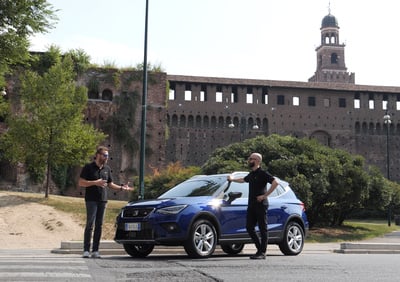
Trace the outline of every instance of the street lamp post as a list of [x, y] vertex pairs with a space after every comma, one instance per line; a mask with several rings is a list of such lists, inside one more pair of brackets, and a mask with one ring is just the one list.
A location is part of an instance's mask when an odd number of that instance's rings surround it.
[[140, 150], [140, 162], [139, 185], [139, 199], [144, 199], [144, 178], [145, 156], [145, 148], [146, 140], [145, 142], [146, 132], [146, 125], [147, 91], [147, 75], [148, 77], [147, 68], [147, 41], [148, 19], [148, 0], [146, 0], [145, 17], [145, 27], [144, 46], [144, 50], [143, 73], [143, 84], [142, 103], [141, 126]]
[[[389, 115], [387, 109], [383, 118], [384, 120], [384, 124], [386, 124], [386, 159], [387, 179], [390, 180], [390, 175], [389, 156], [389, 129], [391, 122], [391, 116]], [[388, 226], [391, 226], [391, 202], [389, 202], [388, 209]]]

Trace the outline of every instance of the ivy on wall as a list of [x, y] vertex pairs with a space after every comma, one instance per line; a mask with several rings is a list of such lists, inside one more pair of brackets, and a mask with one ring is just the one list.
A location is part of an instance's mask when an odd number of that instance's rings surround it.
[[115, 96], [114, 101], [117, 106], [117, 111], [111, 116], [106, 119], [103, 125], [102, 129], [111, 136], [114, 136], [118, 141], [118, 143], [125, 145], [127, 150], [131, 153], [137, 152], [139, 147], [136, 134], [131, 130], [136, 124], [135, 116], [137, 107], [140, 100], [140, 95], [135, 91], [133, 92], [122, 92], [120, 96]]

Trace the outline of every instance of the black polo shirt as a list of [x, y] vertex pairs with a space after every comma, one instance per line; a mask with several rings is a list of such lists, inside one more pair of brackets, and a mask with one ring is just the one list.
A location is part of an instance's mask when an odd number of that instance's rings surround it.
[[[106, 179], [108, 183], [112, 182], [112, 178], [111, 171], [110, 167], [108, 165], [104, 165], [101, 169], [97, 166], [96, 162], [91, 162], [93, 163], [86, 164], [83, 168], [80, 175], [81, 178], [90, 181], [100, 179]], [[85, 188], [85, 201], [100, 201], [107, 202], [108, 197], [107, 196], [107, 189], [100, 186], [93, 185]]]
[[265, 194], [266, 190], [267, 183], [273, 184], [271, 183], [274, 181], [274, 177], [268, 172], [263, 170], [259, 167], [259, 168], [255, 170], [250, 172], [247, 176], [244, 177], [244, 181], [249, 183], [249, 189], [248, 204], [250, 205], [256, 203], [257, 203], [257, 196], [264, 194]]

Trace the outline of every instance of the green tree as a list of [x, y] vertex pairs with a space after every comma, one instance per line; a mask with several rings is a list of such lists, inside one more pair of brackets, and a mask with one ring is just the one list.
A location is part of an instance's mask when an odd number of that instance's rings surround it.
[[[200, 168], [192, 166], [188, 167], [182, 167], [181, 162], [176, 162], [168, 165], [166, 169], [159, 171], [154, 168], [153, 176], [145, 176], [145, 198], [155, 198], [159, 196], [166, 191], [179, 183], [193, 176], [193, 175], [200, 174]], [[138, 198], [138, 192], [136, 189], [132, 195], [132, 199]]]
[[355, 210], [361, 208], [368, 198], [371, 183], [370, 178], [366, 170], [363, 157], [353, 156], [342, 150], [331, 149], [320, 144], [315, 140], [294, 138], [289, 136], [272, 135], [267, 137], [261, 136], [251, 139], [216, 150], [202, 168], [203, 173], [208, 174], [214, 173], [231, 172], [235, 170], [248, 170], [246, 160], [251, 152], [260, 152], [263, 156], [263, 167], [268, 169], [272, 174], [288, 181], [295, 192], [306, 205], [308, 218], [311, 226], [315, 224], [341, 225], [346, 218]]
[[9, 128], [6, 134], [2, 135], [2, 146], [5, 156], [12, 162], [22, 162], [26, 164], [30, 173], [38, 177], [43, 176], [47, 171], [46, 193], [44, 197], [48, 197], [50, 176], [53, 167], [83, 164], [94, 152], [94, 148], [105, 138], [104, 134], [96, 130], [90, 125], [83, 123], [83, 113], [87, 102], [86, 87], [76, 86], [74, 79], [76, 75], [73, 70], [74, 66], [71, 57], [67, 55], [63, 60], [58, 61], [46, 72], [42, 75], [28, 70], [21, 79], [21, 111], [15, 113], [7, 120]]
[[52, 28], [54, 23], [57, 19], [52, 6], [45, 0], [1, 0], [0, 5], [0, 87], [5, 86], [4, 76], [9, 70], [10, 65], [23, 64], [29, 60], [29, 54], [28, 50], [29, 44], [29, 37], [37, 33], [43, 33]]

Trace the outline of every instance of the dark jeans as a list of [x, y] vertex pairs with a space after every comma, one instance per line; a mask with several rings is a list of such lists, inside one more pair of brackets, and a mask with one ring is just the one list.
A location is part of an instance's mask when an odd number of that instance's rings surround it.
[[87, 201], [86, 204], [87, 219], [84, 234], [84, 251], [90, 251], [90, 244], [92, 233], [93, 227], [93, 223], [95, 227], [93, 235], [93, 242], [92, 251], [94, 252], [99, 250], [99, 246], [102, 233], [102, 227], [106, 206], [107, 203], [105, 202]]
[[[267, 211], [268, 207], [262, 203], [257, 202], [248, 206], [247, 213], [246, 224], [246, 228], [248, 233], [252, 239], [257, 249], [257, 253], [261, 252], [265, 254], [267, 249], [268, 236], [267, 229]], [[261, 241], [255, 230], [255, 225], [258, 225], [260, 233]]]

